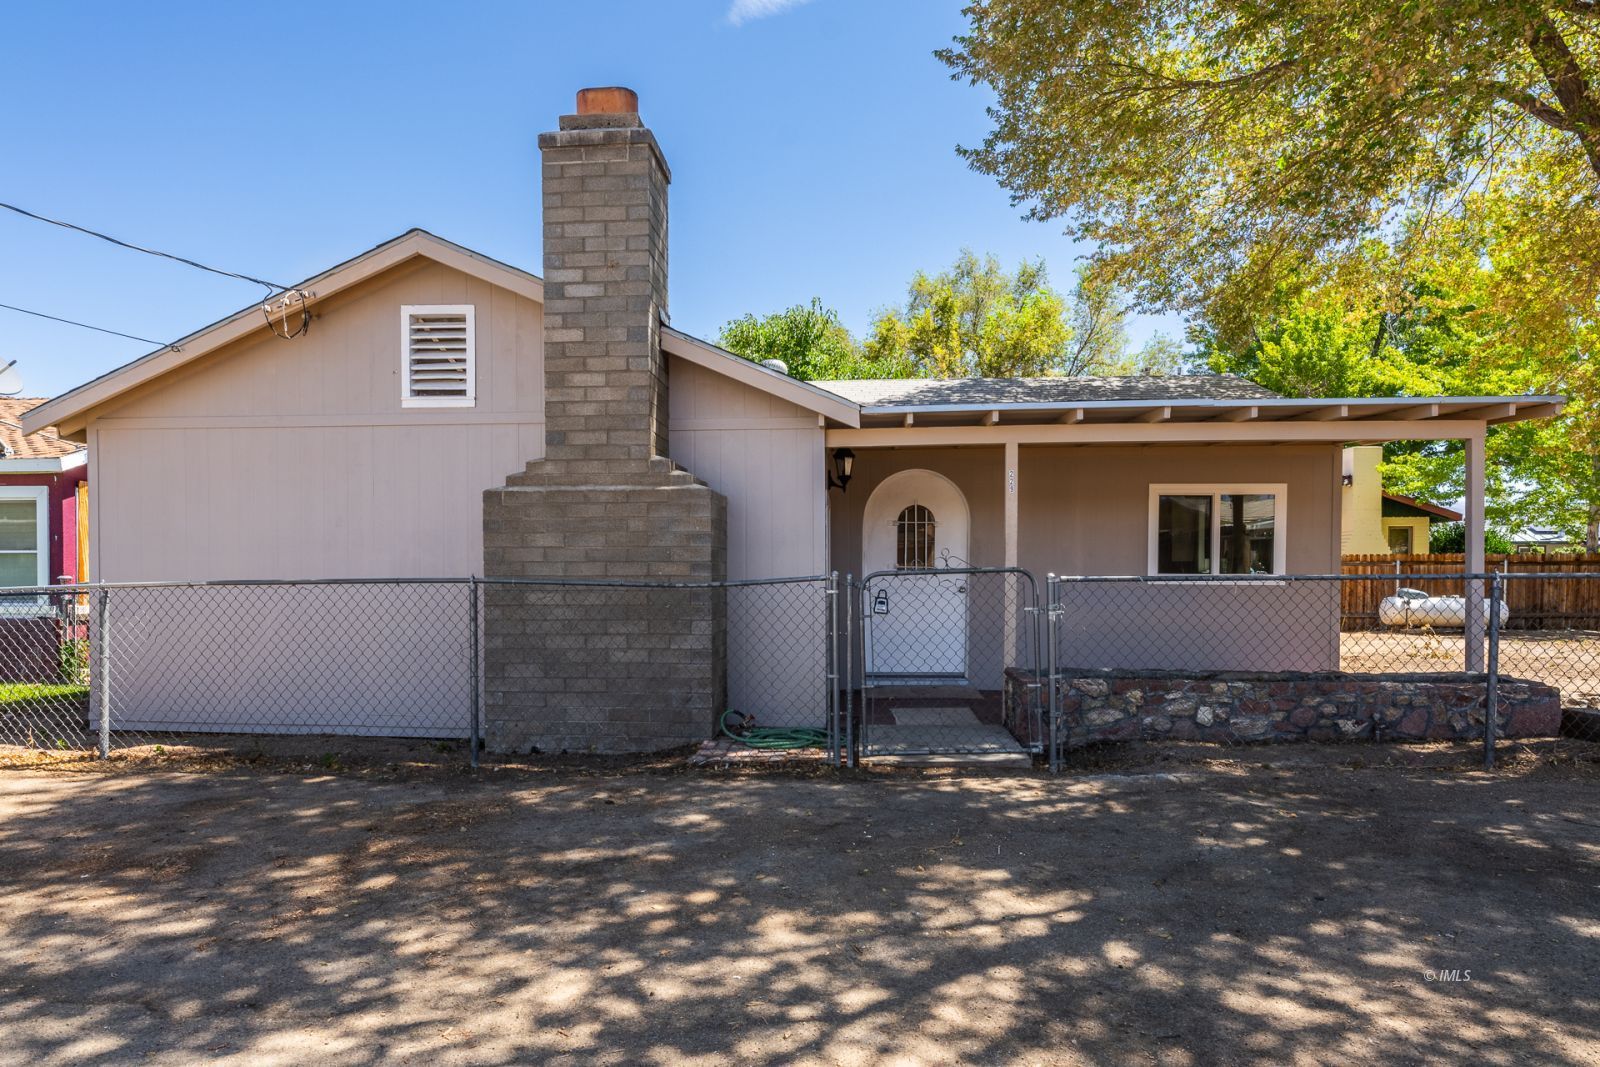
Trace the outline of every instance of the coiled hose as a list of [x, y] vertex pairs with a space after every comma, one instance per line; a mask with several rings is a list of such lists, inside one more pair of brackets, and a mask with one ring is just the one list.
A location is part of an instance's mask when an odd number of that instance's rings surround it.
[[801, 728], [757, 727], [753, 725], [754, 717], [734, 709], [729, 709], [723, 713], [720, 719], [720, 727], [723, 734], [752, 748], [778, 750], [826, 747], [828, 740], [827, 730], [811, 728]]

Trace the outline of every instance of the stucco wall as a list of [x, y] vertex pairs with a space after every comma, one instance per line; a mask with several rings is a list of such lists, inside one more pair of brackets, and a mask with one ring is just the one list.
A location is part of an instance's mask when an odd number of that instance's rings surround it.
[[[1284, 483], [1289, 501], [1283, 527], [1289, 573], [1328, 574], [1338, 570], [1340, 449], [1324, 445], [1212, 446], [1038, 446], [1019, 449], [1019, 564], [1043, 583], [1046, 575], [1144, 575], [1148, 565], [1150, 485], [1160, 483]], [[1148, 585], [1130, 582], [1085, 584], [1069, 589], [1061, 653], [1064, 662], [1087, 666], [1257, 670], [1321, 670], [1337, 666], [1338, 583], [1255, 586]], [[1005, 562], [1003, 510], [1006, 487], [1001, 448], [858, 450], [857, 475], [846, 495], [833, 494], [834, 567], [861, 573], [862, 510], [873, 489], [894, 471], [921, 467], [941, 472], [964, 491], [971, 511], [971, 564], [998, 567]], [[995, 621], [973, 619], [973, 650], [991, 647], [1000, 612]]]
[[[1339, 553], [1338, 506], [1339, 448], [1319, 445], [1210, 446], [1026, 446], [1019, 450], [1019, 564], [1037, 574], [1133, 575], [1146, 573], [1148, 548], [1149, 486], [1155, 483], [1285, 483], [1289, 498], [1287, 567], [1293, 573], [1331, 573], [1337, 569]], [[887, 476], [900, 470], [926, 468], [944, 474], [965, 493], [971, 512], [970, 556], [974, 566], [1004, 565], [1004, 492], [1003, 449], [985, 448], [858, 449], [854, 477], [846, 494], [831, 493], [833, 565], [840, 570], [861, 573], [861, 525], [866, 499]]]
[[[107, 581], [175, 579], [462, 576], [478, 572], [482, 560], [481, 493], [544, 452], [541, 308], [528, 299], [429, 261], [422, 267], [396, 269], [328, 302], [303, 337], [287, 342], [261, 332], [96, 413], [90, 424], [93, 559], [97, 575]], [[470, 409], [401, 407], [401, 305], [463, 302], [476, 306], [476, 405]]]

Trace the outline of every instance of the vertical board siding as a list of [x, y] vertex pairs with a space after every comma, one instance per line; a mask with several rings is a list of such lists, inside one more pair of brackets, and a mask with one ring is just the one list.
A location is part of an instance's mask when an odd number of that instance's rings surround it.
[[[813, 413], [681, 359], [669, 360], [669, 448], [674, 461], [727, 498], [728, 578], [736, 580], [815, 575], [827, 570], [827, 502], [824, 489], [824, 435]], [[796, 586], [764, 586], [732, 591], [728, 599], [729, 703], [768, 725], [824, 726], [827, 700], [821, 684], [826, 654], [826, 600], [818, 583]]]
[[[429, 260], [397, 267], [322, 305], [306, 336], [287, 342], [263, 333], [222, 349], [96, 413], [90, 424], [96, 577], [113, 582], [180, 580], [463, 577], [482, 571], [482, 494], [544, 454], [542, 311], [533, 301]], [[119, 646], [115, 695], [124, 727], [222, 729], [230, 726], [461, 736], [470, 692], [463, 680], [466, 624], [460, 587], [364, 586], [338, 597], [307, 591], [273, 601], [261, 590], [184, 591], [206, 602], [114, 597], [112, 625]], [[471, 408], [402, 408], [401, 306], [462, 303], [476, 307], [476, 405]], [[453, 606], [449, 616], [430, 606], [436, 596]]]
[[[254, 578], [464, 576], [481, 570], [481, 494], [543, 454], [541, 309], [530, 300], [436, 263], [397, 269], [329, 302], [304, 337], [288, 342], [263, 334], [224, 350], [95, 416], [100, 576], [110, 581]], [[401, 408], [401, 305], [469, 302], [476, 307], [477, 405], [461, 409]]]

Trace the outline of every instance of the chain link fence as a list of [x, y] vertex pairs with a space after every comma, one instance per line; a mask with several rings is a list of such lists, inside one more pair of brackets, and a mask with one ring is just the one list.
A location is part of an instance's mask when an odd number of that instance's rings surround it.
[[[1517, 581], [1593, 582], [1591, 575], [1441, 575], [1432, 574], [1050, 577], [1047, 584], [1048, 718], [1054, 730], [1053, 758], [1102, 742], [1202, 741], [1230, 746], [1299, 739], [1322, 741], [1484, 740], [1486, 761], [1492, 763], [1495, 741], [1510, 736], [1554, 736], [1593, 708], [1600, 693], [1600, 634], [1516, 612]], [[1374, 611], [1348, 612], [1351, 603], [1377, 606]]]
[[951, 755], [982, 758], [986, 762], [1030, 764], [1032, 754], [1043, 752], [1041, 629], [1039, 590], [1030, 572], [1016, 568], [944, 568], [874, 572], [858, 582], [848, 578], [852, 638], [859, 635], [859, 651], [850, 658], [860, 669], [851, 675], [851, 731], [861, 755], [909, 758]]
[[[826, 732], [832, 754], [838, 751], [837, 687], [831, 679], [835, 579], [810, 577], [758, 583], [547, 582], [472, 579], [108, 584], [7, 589], [0, 597], [0, 745], [53, 750], [110, 750], [228, 735], [329, 734], [464, 742], [476, 763], [490, 710], [486, 708], [487, 612], [518, 608], [508, 627], [535, 615], [542, 625], [536, 653], [505, 665], [500, 687], [542, 690], [542, 714], [579, 742], [612, 724], [595, 695], [630, 685], [648, 700], [656, 685], [652, 664], [713, 639], [726, 643], [726, 702], [763, 726], [801, 727]], [[664, 603], [696, 609], [714, 604], [704, 624], [676, 627]], [[687, 736], [709, 736], [718, 728], [714, 717], [699, 708]]]
[[[1061, 760], [1098, 743], [1185, 740], [1232, 745], [1288, 740], [1483, 739], [1490, 759], [1497, 738], [1560, 735], [1600, 739], [1600, 574], [1051, 577], [1041, 586], [1020, 568], [955, 568], [751, 582], [691, 583], [446, 580], [172, 583], [17, 588], [0, 591], [0, 746], [108, 751], [219, 735], [330, 734], [463, 741], [475, 760], [494, 714], [485, 693], [521, 688], [578, 752], [613, 727], [618, 687], [648, 704], [659, 664], [721, 641], [718, 708], [739, 711], [741, 726], [815, 733], [831, 759], [960, 757], [1000, 763]], [[675, 724], [679, 737], [712, 737], [719, 729], [710, 691]], [[538, 639], [496, 666], [487, 614]]]

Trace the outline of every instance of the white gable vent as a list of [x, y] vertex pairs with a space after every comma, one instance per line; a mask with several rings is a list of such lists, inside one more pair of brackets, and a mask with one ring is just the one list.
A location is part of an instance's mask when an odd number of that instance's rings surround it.
[[402, 307], [403, 358], [403, 382], [402, 405], [409, 407], [473, 406], [475, 397], [474, 307], [470, 305], [409, 305]]

